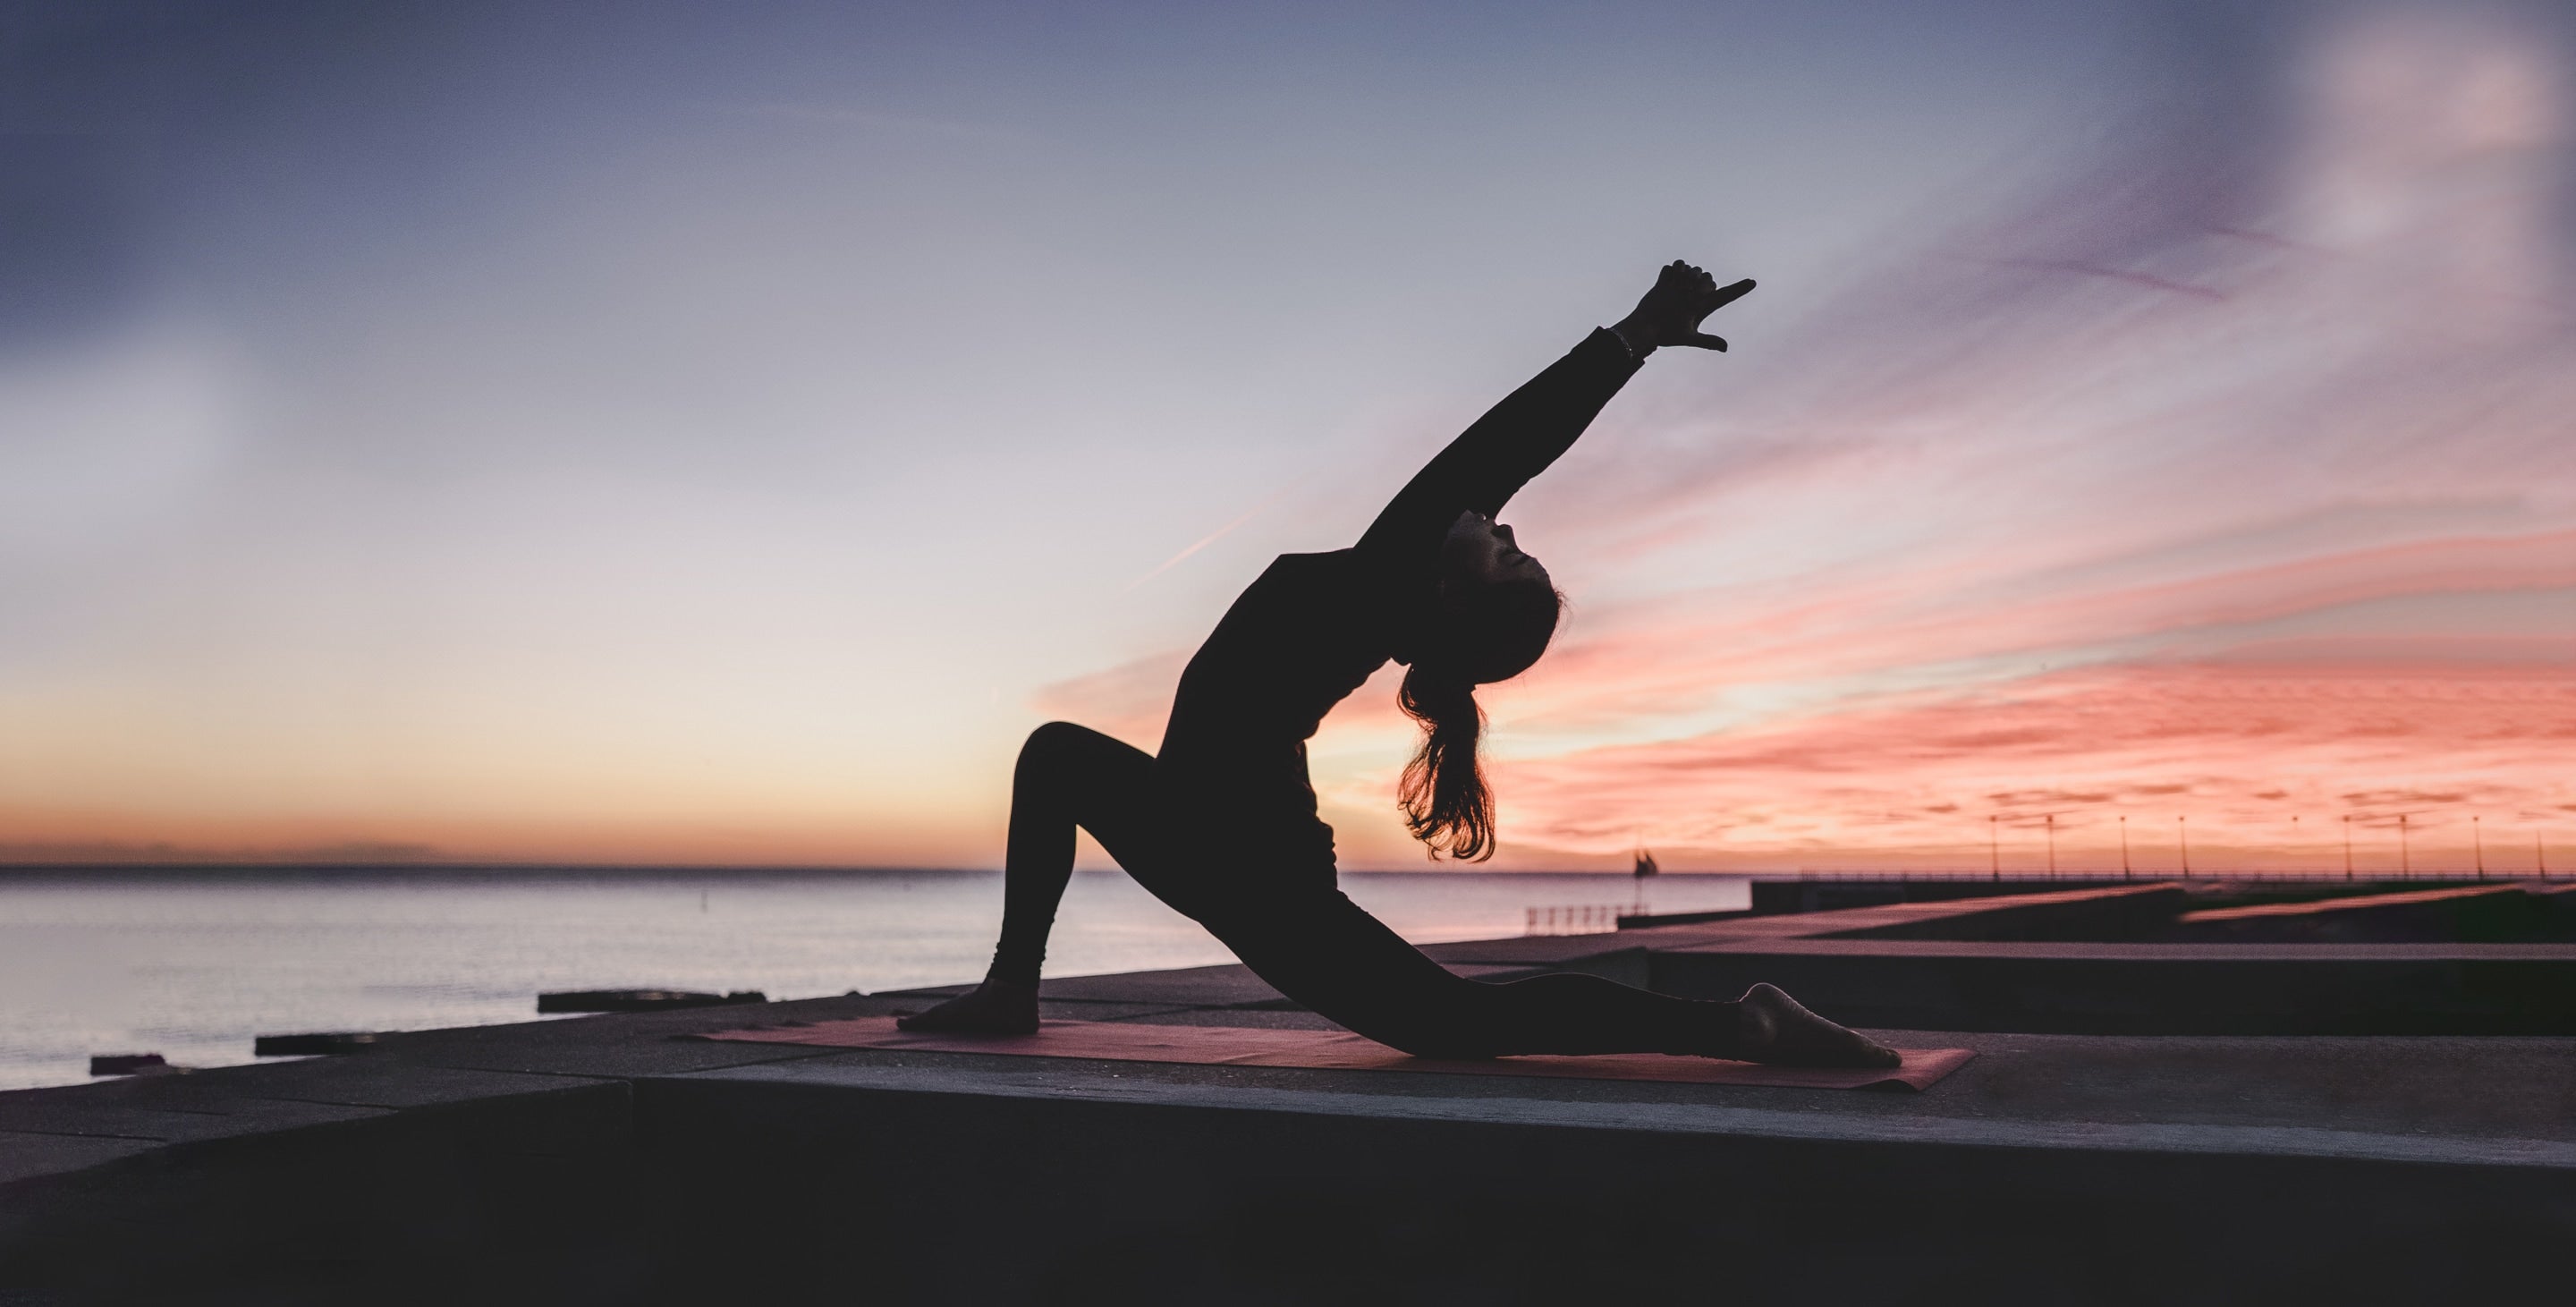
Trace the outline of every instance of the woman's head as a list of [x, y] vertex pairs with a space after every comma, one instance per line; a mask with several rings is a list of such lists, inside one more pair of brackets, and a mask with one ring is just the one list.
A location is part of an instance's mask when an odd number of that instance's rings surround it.
[[1520, 550], [1512, 530], [1476, 512], [1461, 513], [1444, 542], [1436, 607], [1422, 641], [1422, 657], [1476, 685], [1509, 679], [1534, 664], [1551, 640], [1564, 602], [1543, 565]]
[[1468, 862], [1490, 857], [1493, 847], [1493, 805], [1476, 756], [1484, 717], [1473, 696], [1474, 685], [1508, 679], [1535, 663], [1553, 636], [1563, 603], [1542, 566], [1519, 550], [1510, 530], [1473, 513], [1463, 515], [1452, 529], [1443, 552], [1439, 601], [1399, 694], [1399, 706], [1424, 727], [1425, 737], [1402, 777], [1399, 797], [1411, 832], [1434, 850]]

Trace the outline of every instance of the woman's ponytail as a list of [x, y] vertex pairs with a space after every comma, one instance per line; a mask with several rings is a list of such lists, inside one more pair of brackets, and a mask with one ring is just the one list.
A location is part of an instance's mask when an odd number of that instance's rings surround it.
[[1430, 847], [1435, 857], [1444, 850], [1454, 860], [1474, 862], [1491, 857], [1493, 850], [1493, 804], [1476, 755], [1484, 716], [1473, 695], [1474, 681], [1416, 664], [1406, 674], [1399, 693], [1399, 707], [1425, 728], [1425, 736], [1402, 776], [1398, 795], [1411, 833]]

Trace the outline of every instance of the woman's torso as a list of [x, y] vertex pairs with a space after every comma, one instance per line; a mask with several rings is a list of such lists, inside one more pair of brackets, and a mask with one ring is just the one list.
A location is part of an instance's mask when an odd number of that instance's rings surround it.
[[1280, 556], [1245, 590], [1185, 667], [1155, 767], [1165, 789], [1232, 851], [1299, 864], [1332, 863], [1331, 829], [1319, 819], [1304, 748], [1325, 715], [1389, 659], [1391, 607], [1384, 587], [1349, 550]]

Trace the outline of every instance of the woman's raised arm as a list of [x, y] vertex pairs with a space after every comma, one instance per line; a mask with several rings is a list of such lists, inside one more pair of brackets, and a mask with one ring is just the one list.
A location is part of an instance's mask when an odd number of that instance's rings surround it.
[[1613, 328], [1598, 329], [1566, 355], [1503, 399], [1444, 448], [1399, 492], [1358, 541], [1357, 551], [1391, 564], [1417, 562], [1428, 567], [1459, 513], [1471, 511], [1494, 516], [1520, 488], [1567, 451], [1653, 349], [1668, 344], [1725, 350], [1724, 340], [1699, 333], [1698, 326], [1711, 312], [1754, 288], [1750, 279], [1719, 288], [1706, 272], [1679, 261], [1666, 267], [1634, 311]]

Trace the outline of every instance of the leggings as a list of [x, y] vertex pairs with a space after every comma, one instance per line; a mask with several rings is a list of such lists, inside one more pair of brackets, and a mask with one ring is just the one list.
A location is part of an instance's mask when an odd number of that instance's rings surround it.
[[1722, 1055], [1734, 1042], [1736, 1003], [1681, 1000], [1584, 974], [1556, 973], [1496, 984], [1452, 974], [1331, 887], [1331, 876], [1242, 865], [1212, 872], [1213, 855], [1187, 839], [1180, 814], [1158, 793], [1152, 756], [1096, 731], [1059, 721], [1033, 731], [1015, 768], [1007, 848], [1004, 920], [990, 978], [1022, 985], [1036, 984], [1049, 931], [1071, 874], [1076, 826], [1089, 831], [1123, 869], [1160, 900], [1204, 924], [1256, 974], [1294, 1001], [1358, 1034], [1414, 1055], [1457, 1058], [1634, 1052]]

